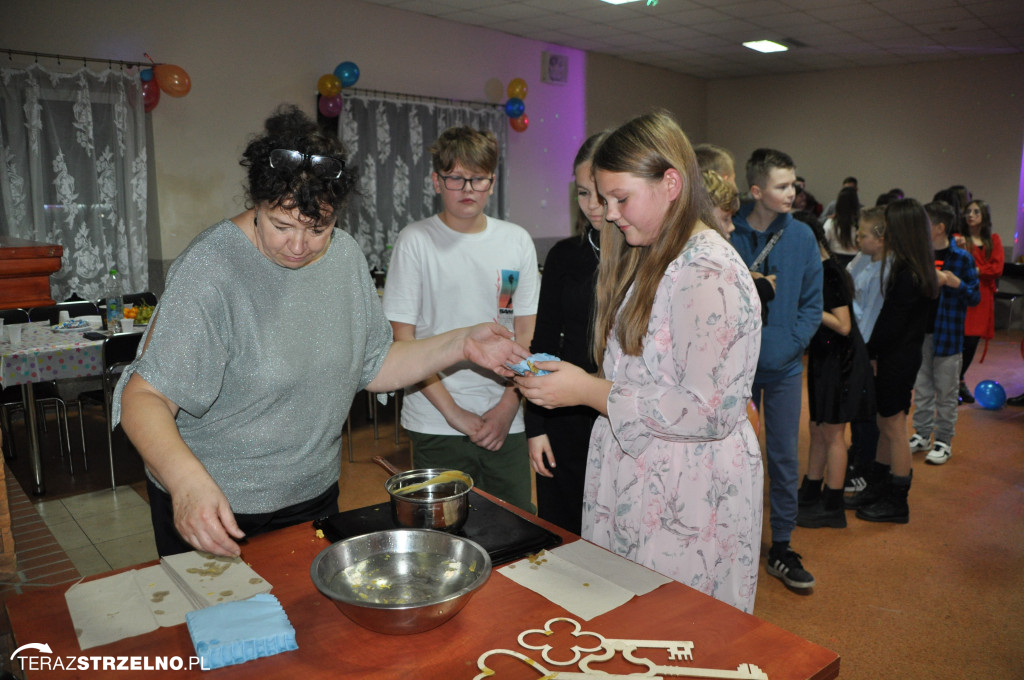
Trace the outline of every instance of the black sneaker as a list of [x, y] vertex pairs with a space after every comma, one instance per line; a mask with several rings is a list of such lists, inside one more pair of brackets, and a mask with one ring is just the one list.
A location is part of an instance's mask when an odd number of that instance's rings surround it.
[[970, 390], [965, 383], [966, 382], [961, 381], [959, 386], [958, 395], [959, 400], [961, 403], [974, 404], [975, 400]]
[[862, 490], [867, 486], [867, 482], [864, 476], [856, 466], [852, 465], [848, 465], [846, 472], [844, 483], [844, 491], [847, 493], [856, 493]]
[[767, 563], [767, 573], [780, 579], [789, 587], [799, 589], [805, 589], [814, 587], [815, 581], [812, 575], [803, 568], [800, 555], [788, 547], [783, 551], [770, 550]]

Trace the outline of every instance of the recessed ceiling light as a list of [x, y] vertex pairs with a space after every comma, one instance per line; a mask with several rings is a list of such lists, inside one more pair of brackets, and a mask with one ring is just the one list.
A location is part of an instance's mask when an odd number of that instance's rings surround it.
[[602, 1], [613, 5], [617, 5], [640, 1], [638, 0], [602, 0]]
[[748, 48], [759, 52], [766, 53], [788, 51], [788, 47], [780, 43], [769, 40], [746, 41], [742, 45]]

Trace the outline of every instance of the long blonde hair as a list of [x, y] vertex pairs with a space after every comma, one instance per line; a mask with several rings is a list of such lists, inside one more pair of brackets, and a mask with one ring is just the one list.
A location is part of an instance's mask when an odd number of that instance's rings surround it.
[[[707, 213], [707, 198], [694, 152], [685, 134], [668, 111], [657, 110], [632, 119], [609, 134], [594, 154], [593, 169], [617, 173], [625, 173], [654, 182], [660, 181], [669, 169], [676, 168], [682, 179], [680, 194], [669, 205], [662, 228], [655, 241], [650, 246], [634, 247], [627, 244], [621, 230], [609, 227], [601, 231], [601, 255], [596, 295], [597, 315], [593, 347], [595, 363], [600, 367], [608, 338], [613, 330], [625, 353], [634, 356], [641, 353], [658, 284], [668, 266], [681, 252], [699, 219]], [[631, 286], [635, 288], [627, 301], [626, 296]]]

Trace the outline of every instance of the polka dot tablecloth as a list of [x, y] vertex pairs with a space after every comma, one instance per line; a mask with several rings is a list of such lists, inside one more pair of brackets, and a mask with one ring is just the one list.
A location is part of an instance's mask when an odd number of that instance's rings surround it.
[[102, 375], [102, 340], [86, 340], [81, 332], [55, 333], [46, 322], [24, 324], [20, 343], [11, 345], [5, 326], [0, 344], [0, 380], [5, 387], [28, 383], [98, 375]]

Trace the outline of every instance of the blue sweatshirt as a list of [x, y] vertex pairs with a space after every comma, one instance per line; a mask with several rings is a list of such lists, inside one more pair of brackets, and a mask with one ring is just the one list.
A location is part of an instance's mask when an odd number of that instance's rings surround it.
[[775, 233], [784, 228], [782, 236], [757, 270], [766, 275], [773, 274], [777, 276], [775, 298], [769, 304], [767, 323], [762, 328], [762, 341], [755, 382], [772, 382], [799, 374], [803, 371], [802, 355], [821, 323], [823, 304], [822, 292], [823, 272], [820, 253], [816, 239], [809, 226], [796, 220], [788, 213], [779, 214], [763, 233], [754, 230], [746, 220], [755, 204], [751, 203], [742, 206], [733, 219], [736, 228], [730, 239], [747, 265], [751, 265], [763, 248]]

